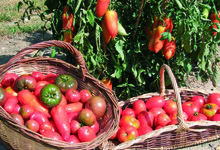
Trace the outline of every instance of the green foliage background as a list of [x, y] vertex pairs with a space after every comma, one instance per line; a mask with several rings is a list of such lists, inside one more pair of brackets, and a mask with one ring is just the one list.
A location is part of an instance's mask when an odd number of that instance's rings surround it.
[[[53, 39], [62, 40], [63, 36], [62, 25], [62, 19], [63, 7], [68, 5], [72, 8], [74, 16], [74, 24], [76, 32], [72, 44], [75, 47], [82, 53], [90, 71], [93, 76], [99, 79], [110, 77], [113, 83], [113, 89], [118, 97], [122, 100], [159, 89], [159, 71], [162, 64], [168, 64], [171, 68], [178, 82], [179, 86], [185, 86], [185, 80], [193, 69], [198, 79], [205, 81], [210, 78], [213, 82], [214, 87], [218, 83], [219, 75], [217, 64], [220, 60], [217, 54], [217, 49], [220, 38], [220, 27], [218, 23], [217, 35], [213, 38], [212, 33], [210, 16], [206, 19], [203, 15], [203, 11], [204, 7], [210, 7], [209, 15], [212, 11], [216, 13], [219, 9], [219, 0], [193, 0], [189, 1], [185, 0], [141, 0], [110, 0], [109, 10], [114, 10], [117, 12], [119, 21], [123, 26], [128, 34], [128, 36], [123, 36], [117, 35], [115, 39], [111, 39], [107, 46], [103, 42], [103, 38], [101, 26], [101, 22], [102, 18], [97, 17], [95, 13], [96, 0], [46, 0], [45, 3], [47, 10], [40, 14], [38, 14], [45, 23], [41, 28], [45, 30], [51, 30], [53, 34]], [[152, 28], [153, 22], [153, 18], [156, 14], [162, 18], [165, 14], [172, 19], [174, 26], [172, 33], [166, 34], [169, 38], [171, 35], [175, 37], [177, 46], [175, 56], [169, 60], [166, 60], [161, 50], [157, 54], [148, 50], [148, 44], [151, 38], [145, 35], [145, 30], [146, 26]], [[26, 7], [24, 14], [23, 19], [28, 16], [30, 20], [33, 13], [41, 9], [28, 0], [19, 1], [18, 8]], [[77, 65], [73, 56], [64, 50], [54, 49], [57, 52], [62, 51], [67, 53], [67, 62]], [[171, 83], [167, 77], [166, 82], [167, 86]]]

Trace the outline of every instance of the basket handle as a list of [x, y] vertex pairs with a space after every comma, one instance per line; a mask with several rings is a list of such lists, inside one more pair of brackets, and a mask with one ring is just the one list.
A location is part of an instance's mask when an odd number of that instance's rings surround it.
[[177, 104], [177, 118], [179, 126], [176, 130], [176, 132], [179, 132], [189, 130], [189, 128], [184, 121], [183, 116], [183, 112], [181, 103], [181, 99], [180, 94], [176, 80], [171, 69], [168, 65], [164, 64], [161, 66], [160, 73], [160, 86], [161, 96], [164, 96], [165, 92], [165, 87], [164, 72], [165, 68], [167, 72], [171, 81], [172, 85], [172, 86], [174, 90], [175, 95]]
[[74, 47], [69, 43], [62, 41], [54, 40], [51, 40], [47, 41], [43, 41], [32, 45], [28, 47], [23, 49], [20, 51], [14, 56], [4, 65], [2, 67], [0, 70], [0, 72], [2, 72], [7, 68], [14, 64], [24, 57], [26, 55], [30, 53], [38, 50], [41, 49], [54, 46], [66, 49], [70, 51], [74, 56], [77, 62], [80, 67], [80, 68], [82, 75], [82, 80], [85, 81], [85, 74], [88, 73], [89, 73], [89, 71], [82, 54]]

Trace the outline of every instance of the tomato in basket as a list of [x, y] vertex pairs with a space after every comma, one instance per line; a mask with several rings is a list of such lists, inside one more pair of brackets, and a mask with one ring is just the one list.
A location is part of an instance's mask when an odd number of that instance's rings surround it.
[[61, 75], [60, 75], [55, 79], [54, 84], [58, 86], [62, 93], [66, 93], [68, 89], [77, 89], [78, 85], [77, 80], [73, 77], [71, 75], [63, 74]]
[[62, 98], [62, 94], [59, 88], [54, 84], [48, 84], [46, 85], [41, 89], [40, 94], [40, 99], [45, 106], [49, 108], [57, 106], [60, 102]]

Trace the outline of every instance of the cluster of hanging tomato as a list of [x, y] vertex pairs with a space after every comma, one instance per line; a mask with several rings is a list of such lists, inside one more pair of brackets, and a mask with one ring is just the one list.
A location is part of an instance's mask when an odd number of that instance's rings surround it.
[[71, 7], [69, 6], [65, 6], [63, 9], [63, 26], [64, 34], [63, 41], [70, 43], [72, 42], [72, 35], [74, 30], [73, 23], [74, 15], [72, 13]]
[[161, 20], [159, 16], [154, 16], [154, 21], [153, 25], [152, 36], [148, 45], [148, 49], [157, 53], [162, 49], [163, 49], [163, 53], [165, 58], [168, 60], [174, 56], [176, 48], [176, 44], [175, 39], [172, 35], [171, 39], [161, 39], [163, 35], [162, 34], [166, 32], [170, 32], [171, 33], [173, 29], [173, 23], [170, 17], [164, 16]]

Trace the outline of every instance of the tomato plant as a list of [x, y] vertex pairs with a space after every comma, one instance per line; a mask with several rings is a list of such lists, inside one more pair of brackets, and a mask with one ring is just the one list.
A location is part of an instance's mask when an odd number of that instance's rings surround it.
[[[23, 21], [26, 17], [30, 19], [37, 14], [46, 23], [42, 25], [42, 29], [52, 31], [52, 39], [63, 40], [63, 10], [67, 5], [71, 8], [74, 19], [72, 19], [72, 24], [74, 28], [74, 32], [72, 36], [71, 44], [79, 50], [83, 55], [91, 74], [98, 79], [107, 78], [111, 78], [114, 90], [117, 96], [122, 100], [152, 91], [157, 91], [159, 87], [159, 72], [161, 64], [167, 64], [173, 69], [173, 73], [177, 77], [179, 86], [185, 86], [185, 80], [196, 66], [196, 71], [197, 79], [205, 81], [210, 79], [215, 87], [219, 81], [219, 73], [217, 64], [220, 60], [217, 55], [218, 49], [218, 45], [220, 41], [220, 27], [217, 23], [215, 29], [210, 28], [213, 24], [209, 14], [213, 13], [217, 14], [219, 9], [219, 0], [199, 1], [201, 0], [185, 1], [180, 0], [170, 1], [163, 0], [159, 1], [153, 0], [144, 1], [134, 0], [126, 0], [128, 1], [117, 0], [105, 1], [109, 5], [107, 11], [114, 10], [117, 14], [118, 21], [123, 27], [127, 34], [126, 36], [118, 34], [109, 40], [109, 35], [106, 41], [103, 35], [102, 21], [104, 20], [104, 16], [96, 14], [96, 7], [99, 1], [73, 0], [45, 0], [46, 11], [39, 13], [40, 9], [30, 0], [17, 3], [20, 10], [24, 10]], [[164, 55], [168, 58], [161, 49], [162, 45], [159, 38], [157, 38], [158, 47], [157, 52], [151, 51], [148, 46], [152, 37], [156, 35], [158, 26], [167, 26], [165, 32], [157, 37], [163, 37], [163, 41], [168, 38], [170, 42], [172, 36], [175, 37], [176, 47], [175, 52], [169, 53], [169, 60], [166, 59]], [[66, 61], [72, 64], [77, 65], [75, 60], [70, 52], [64, 49], [56, 48], [55, 51], [57, 53], [61, 52], [66, 53]], [[148, 31], [150, 38], [146, 36], [145, 31], [146, 23], [148, 26]], [[169, 17], [173, 22], [171, 28], [166, 25], [169, 21]], [[213, 32], [217, 32], [215, 36], [212, 35]], [[208, 10], [203, 9], [205, 5]], [[17, 21], [18, 26], [21, 25]], [[216, 17], [219, 22], [219, 17]]]

